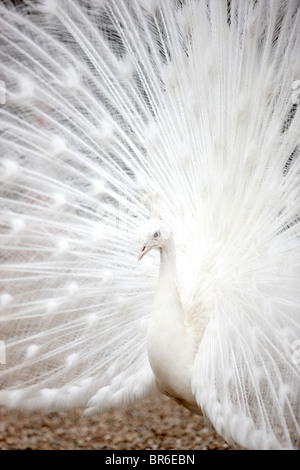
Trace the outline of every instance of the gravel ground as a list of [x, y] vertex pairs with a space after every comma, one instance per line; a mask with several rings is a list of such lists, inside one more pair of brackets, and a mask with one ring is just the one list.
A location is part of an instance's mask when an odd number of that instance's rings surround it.
[[98, 415], [86, 417], [82, 416], [82, 410], [75, 410], [66, 412], [46, 414], [36, 413], [22, 413], [8, 410], [0, 407], [0, 450], [18, 449], [47, 450], [70, 450], [74, 449], [97, 450], [136, 450], [140, 449], [157, 450], [219, 450], [232, 449], [223, 439], [219, 437], [201, 417], [192, 414], [187, 410], [166, 397], [160, 395], [144, 399], [130, 409], [111, 410]]

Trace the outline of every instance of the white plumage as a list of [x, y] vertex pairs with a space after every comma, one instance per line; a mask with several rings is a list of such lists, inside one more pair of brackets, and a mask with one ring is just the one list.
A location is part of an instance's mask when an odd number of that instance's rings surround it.
[[0, 239], [1, 277], [0, 290], [1, 340], [5, 346], [5, 364], [0, 365], [0, 403], [11, 408], [57, 410], [83, 406], [88, 414], [128, 404], [158, 389], [198, 414], [203, 413], [226, 440], [248, 448], [299, 448], [300, 388], [300, 188], [299, 121], [300, 82], [299, 49], [300, 8], [298, 0], [209, 0], [98, 0], [44, 0], [17, 7], [0, 5], [0, 125], [1, 131], [0, 184]]

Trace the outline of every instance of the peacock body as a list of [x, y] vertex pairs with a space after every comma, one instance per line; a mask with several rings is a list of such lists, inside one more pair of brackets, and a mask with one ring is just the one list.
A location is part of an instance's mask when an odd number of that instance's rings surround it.
[[0, 404], [16, 409], [51, 411], [83, 406], [89, 414], [132, 403], [158, 389], [196, 413], [204, 414], [227, 441], [252, 449], [299, 448], [300, 424], [300, 216], [299, 98], [300, 82], [299, 51], [300, 7], [298, 0], [185, 0], [43, 0], [15, 7], [9, 2], [0, 6], [0, 144], [0, 245], [1, 267], [0, 300], [0, 339], [5, 346], [5, 364], [0, 365]]

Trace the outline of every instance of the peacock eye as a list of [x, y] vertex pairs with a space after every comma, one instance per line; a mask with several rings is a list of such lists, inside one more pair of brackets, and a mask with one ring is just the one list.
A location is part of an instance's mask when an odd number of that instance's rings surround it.
[[161, 233], [157, 231], [157, 233], [156, 231], [153, 235], [154, 240], [155, 239], [159, 238], [160, 234]]

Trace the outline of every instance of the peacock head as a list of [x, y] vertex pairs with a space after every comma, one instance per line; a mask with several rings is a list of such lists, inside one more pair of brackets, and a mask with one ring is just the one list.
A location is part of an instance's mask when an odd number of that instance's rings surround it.
[[140, 251], [138, 257], [139, 262], [147, 252], [148, 253], [152, 248], [163, 249], [169, 242], [171, 238], [171, 233], [163, 223], [160, 219], [152, 218], [146, 224], [143, 228], [140, 234], [141, 244]]

